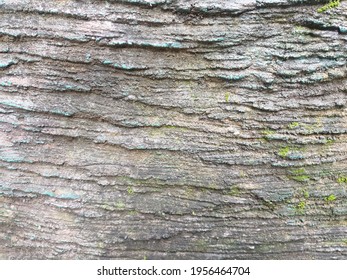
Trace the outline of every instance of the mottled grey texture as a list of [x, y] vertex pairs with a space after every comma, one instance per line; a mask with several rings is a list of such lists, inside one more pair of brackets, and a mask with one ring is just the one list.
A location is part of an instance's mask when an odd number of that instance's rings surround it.
[[0, 0], [0, 259], [107, 259], [111, 258], [162, 259], [346, 259], [347, 255], [347, 137], [347, 81], [346, 77], [347, 41], [347, 3], [343, 1], [338, 8], [322, 13], [316, 12], [324, 1], [246, 0], [214, 0], [198, 1], [170, 0], [84, 1]]

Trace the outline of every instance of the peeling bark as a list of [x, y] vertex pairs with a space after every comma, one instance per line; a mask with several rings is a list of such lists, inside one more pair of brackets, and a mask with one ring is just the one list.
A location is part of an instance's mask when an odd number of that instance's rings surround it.
[[347, 2], [323, 13], [316, 12], [326, 1], [246, 0], [166, 0], [80, 1], [0, 0], [0, 259], [9, 259], [336, 259], [346, 259], [347, 253], [347, 135], [347, 68]]

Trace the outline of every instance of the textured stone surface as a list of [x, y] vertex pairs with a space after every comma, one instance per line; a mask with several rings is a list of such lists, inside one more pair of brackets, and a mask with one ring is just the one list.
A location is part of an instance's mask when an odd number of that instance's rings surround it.
[[159, 259], [347, 259], [347, 137], [347, 81], [346, 77], [347, 39], [347, 2], [322, 14], [316, 11], [325, 1], [247, 0], [209, 0], [203, 1], [165, 0], [83, 1], [1, 0], [0, 5], [0, 259], [100, 259], [112, 258]]

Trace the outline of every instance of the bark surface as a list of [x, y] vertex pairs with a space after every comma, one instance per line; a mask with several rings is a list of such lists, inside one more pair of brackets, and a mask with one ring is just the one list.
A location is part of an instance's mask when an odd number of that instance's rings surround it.
[[0, 0], [0, 259], [248, 259], [347, 259], [347, 253], [347, 68], [347, 4], [344, 0], [339, 6], [322, 13], [316, 12], [327, 1], [263, 0], [164, 0], [84, 1]]

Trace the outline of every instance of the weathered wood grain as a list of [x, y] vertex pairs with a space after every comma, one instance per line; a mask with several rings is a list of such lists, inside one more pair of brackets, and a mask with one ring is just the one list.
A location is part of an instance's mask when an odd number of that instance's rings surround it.
[[347, 4], [344, 0], [340, 6], [322, 13], [316, 11], [325, 1], [247, 0], [230, 0], [200, 1], [166, 0], [82, 1], [0, 0], [0, 259], [129, 259], [347, 259], [347, 68]]

